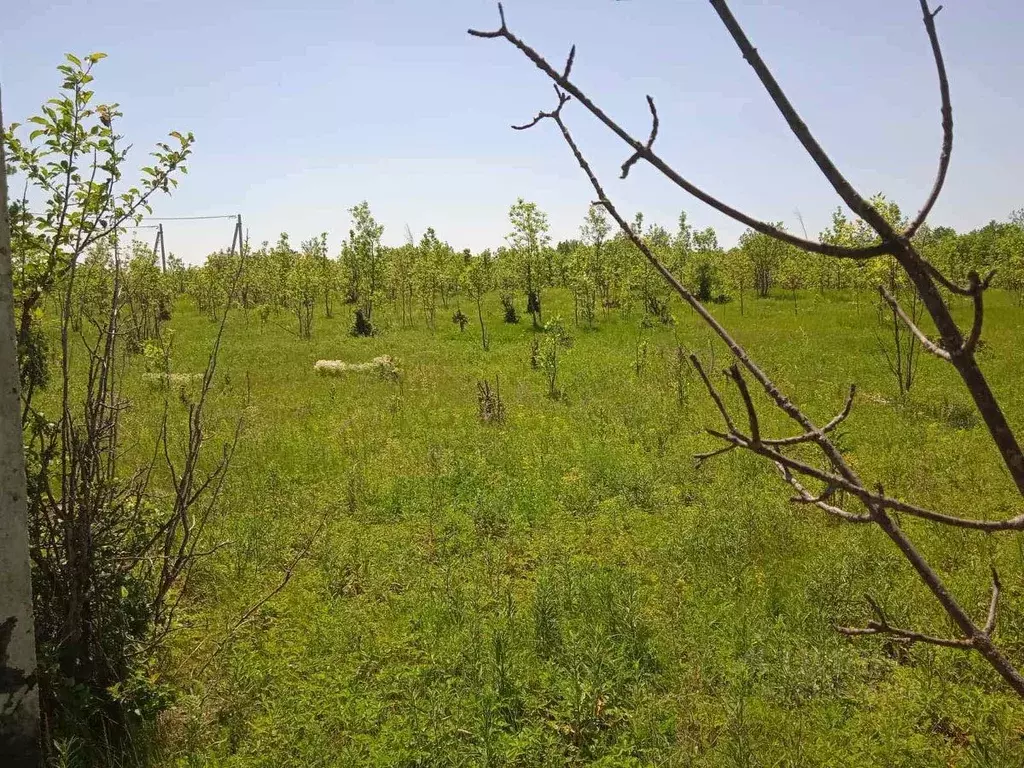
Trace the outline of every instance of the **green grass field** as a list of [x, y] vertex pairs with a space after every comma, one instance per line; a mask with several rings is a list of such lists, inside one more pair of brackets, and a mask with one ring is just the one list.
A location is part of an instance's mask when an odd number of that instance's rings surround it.
[[[676, 326], [646, 329], [613, 311], [592, 332], [573, 326], [571, 297], [551, 291], [545, 316], [563, 315], [575, 340], [558, 372], [564, 398], [550, 400], [543, 372], [530, 369], [531, 324], [505, 325], [493, 294], [485, 307], [492, 348], [484, 353], [475, 323], [461, 333], [439, 310], [437, 330], [389, 328], [371, 339], [349, 337], [350, 308], [315, 320], [312, 341], [300, 342], [287, 315], [266, 324], [233, 312], [226, 331], [210, 425], [210, 442], [225, 440], [241, 413], [245, 424], [210, 540], [227, 544], [205, 560], [193, 580], [165, 672], [186, 689], [160, 723], [163, 764], [186, 766], [1019, 766], [1024, 764], [1024, 706], [974, 653], [844, 638], [832, 627], [870, 619], [864, 593], [874, 595], [900, 624], [939, 634], [956, 634], [890, 542], [875, 527], [844, 524], [787, 501], [791, 492], [772, 466], [736, 451], [696, 468], [693, 455], [719, 446], [703, 429], [721, 424], [696, 374], [686, 370], [680, 399], [676, 350], [680, 344], [717, 370], [729, 363], [727, 351], [688, 311], [675, 305]], [[1020, 500], [950, 366], [922, 358], [919, 379], [903, 403], [877, 349], [875, 308], [871, 300], [807, 295], [796, 306], [785, 297], [719, 306], [714, 310], [791, 397], [821, 422], [839, 410], [851, 381], [861, 389], [839, 441], [857, 470], [895, 495], [971, 517], [1018, 514]], [[989, 565], [997, 564], [1005, 585], [999, 640], [1013, 659], [1024, 659], [1024, 551], [1020, 535], [987, 535], [901, 520], [967, 607], [983, 617], [989, 596]], [[1024, 427], [1024, 396], [1017, 349], [1024, 312], [998, 291], [990, 298], [982, 363], [1015, 426]], [[171, 322], [173, 371], [200, 371], [217, 326], [183, 302]], [[140, 456], [150, 449], [162, 403], [141, 379], [141, 362], [126, 379], [135, 405], [126, 423]], [[312, 370], [318, 358], [363, 362], [384, 353], [399, 359], [398, 383], [364, 373], [324, 378]], [[476, 382], [497, 377], [508, 412], [502, 425], [478, 419]], [[285, 570], [323, 521], [323, 528], [291, 579], [213, 653], [240, 616], [282, 582]], [[763, 403], [764, 431], [793, 434]]]

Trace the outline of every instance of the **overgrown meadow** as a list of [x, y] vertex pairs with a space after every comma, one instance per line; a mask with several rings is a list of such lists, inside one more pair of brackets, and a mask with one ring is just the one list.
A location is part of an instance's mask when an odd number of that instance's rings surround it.
[[[1024, 517], [1019, 516], [1024, 461], [1011, 432], [1024, 423], [1018, 344], [1024, 312], [1024, 209], [968, 233], [911, 220], [881, 194], [854, 206], [874, 223], [837, 213], [817, 241], [803, 241], [762, 222], [724, 249], [714, 229], [694, 230], [681, 213], [676, 232], [621, 217], [607, 197], [588, 209], [578, 239], [552, 244], [546, 214], [522, 197], [510, 207], [505, 242], [493, 250], [457, 252], [432, 229], [391, 247], [365, 201], [350, 208], [351, 228], [336, 255], [327, 237], [250, 247], [237, 214], [232, 246], [192, 266], [164, 251], [162, 223], [153, 245], [126, 239], [183, 176], [194, 136], [173, 130], [130, 187], [118, 105], [93, 100], [95, 54], [65, 57], [58, 97], [4, 132], [0, 146], [23, 199], [3, 199], [3, 275], [3, 367], [5, 430], [0, 457], [14, 488], [5, 495], [3, 554], [20, 569], [0, 597], [0, 755], [61, 767], [112, 766], [1022, 766], [1024, 757], [1024, 681], [1013, 662], [1024, 659]], [[738, 368], [726, 387], [729, 332], [768, 373], [751, 397]], [[801, 436], [766, 399], [777, 387], [803, 410]], [[691, 310], [707, 306], [728, 330], [717, 336]], [[708, 370], [727, 402], [715, 404], [697, 369]], [[859, 387], [848, 419], [830, 420], [843, 410], [852, 382]], [[738, 428], [719, 419], [746, 412], [749, 438]], [[1002, 521], [999, 533], [975, 531], [979, 521]], [[789, 466], [805, 481], [780, 476], [773, 463]], [[659, 269], [679, 278], [673, 294]]]
[[[679, 350], [698, 353], [712, 371], [728, 364], [728, 352], [686, 309], [673, 303], [674, 324], [642, 323], [643, 314], [604, 313], [593, 331], [573, 324], [573, 298], [557, 290], [546, 295], [546, 317], [561, 315], [573, 343], [559, 359], [560, 398], [550, 398], [545, 373], [531, 368], [531, 323], [505, 324], [496, 293], [482, 303], [491, 349], [483, 352], [477, 326], [462, 331], [439, 312], [435, 331], [385, 316], [375, 337], [352, 337], [350, 310], [314, 317], [312, 339], [298, 340], [294, 323], [267, 321], [238, 309], [229, 314], [217, 375], [209, 441], [228, 440], [240, 414], [244, 427], [209, 538], [218, 548], [196, 569], [161, 673], [180, 693], [158, 722], [159, 759], [166, 765], [279, 766], [577, 765], [1016, 766], [1024, 761], [1023, 707], [974, 654], [873, 639], [853, 641], [832, 628], [869, 619], [864, 593], [872, 594], [900, 624], [954, 633], [899, 555], [875, 527], [839, 523], [810, 506], [788, 504], [788, 487], [769, 464], [737, 451], [696, 466], [692, 455], [718, 447], [703, 428], [719, 426], [717, 412]], [[719, 305], [714, 310], [805, 410], [824, 422], [841, 407], [850, 381], [861, 387], [839, 440], [858, 471], [900, 494], [971, 516], [1005, 515], [1019, 503], [987, 435], [950, 371], [925, 358], [912, 393], [902, 400], [878, 350], [876, 307], [864, 297], [806, 294]], [[900, 520], [967, 605], [984, 614], [990, 565], [997, 565], [1005, 583], [999, 640], [1011, 655], [1020, 655], [1024, 606], [1021, 540]], [[1024, 401], [1014, 350], [1023, 313], [1009, 293], [992, 293], [982, 361], [1012, 419], [1019, 424]], [[183, 298], [166, 327], [172, 372], [201, 372], [218, 326]], [[150, 451], [163, 400], [137, 357], [125, 379], [133, 405], [128, 425], [137, 451]], [[363, 370], [325, 377], [313, 372], [317, 359], [366, 362], [383, 354], [395, 357], [398, 380]], [[506, 411], [501, 422], [480, 419], [478, 381], [496, 382]]]

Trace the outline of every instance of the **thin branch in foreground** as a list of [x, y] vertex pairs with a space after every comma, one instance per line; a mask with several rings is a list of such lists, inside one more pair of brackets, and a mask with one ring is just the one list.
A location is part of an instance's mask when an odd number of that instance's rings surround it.
[[[942, 579], [890, 513], [905, 512], [930, 521], [977, 530], [1024, 530], [1024, 515], [1005, 521], [975, 521], [940, 514], [886, 496], [880, 485], [877, 493], [871, 492], [841, 452], [812, 420], [788, 399], [696, 297], [657, 258], [614, 207], [557, 111], [542, 116], [552, 117], [576, 159], [597, 193], [599, 202], [648, 261], [726, 345], [778, 408], [804, 429], [794, 440], [814, 443], [834, 469], [830, 473], [782, 453], [779, 448], [790, 443], [771, 445], [744, 436], [736, 428], [714, 386], [696, 363], [705, 384], [728, 427], [728, 434], [707, 430], [730, 446], [745, 448], [777, 463], [785, 470], [822, 481], [827, 490], [817, 498], [805, 489], [799, 500], [820, 505], [838, 488], [852, 493], [868, 512], [859, 522], [874, 522], [892, 541], [966, 640], [941, 638], [891, 626], [875, 601], [870, 601], [880, 619], [861, 629], [845, 628], [848, 634], [889, 634], [899, 640], [976, 650], [1020, 697], [1024, 698], [1024, 677], [953, 596]], [[885, 254], [892, 255], [906, 272], [936, 325], [949, 352], [966, 350], [950, 358], [971, 394], [1019, 490], [1024, 494], [1024, 455], [933, 279], [958, 295], [976, 295], [946, 279], [918, 253], [909, 239], [896, 232], [873, 206], [850, 185], [811, 134], [723, 0], [710, 0], [746, 59], [750, 63], [793, 132], [840, 196], [878, 234], [880, 243], [866, 248], [840, 248], [795, 237], [739, 212], [692, 185], [653, 151], [618, 125], [564, 75], [558, 73], [538, 53], [507, 29], [503, 12], [501, 28], [496, 32], [470, 32], [473, 36], [506, 39], [547, 75], [561, 90], [575, 98], [636, 153], [682, 189], [713, 208], [759, 232], [812, 253], [862, 260]], [[723, 450], [701, 455], [705, 458], [727, 452]], [[752, 399], [744, 402], [752, 409]]]
[[683, 177], [651, 149], [624, 129], [589, 98], [566, 76], [552, 67], [545, 58], [508, 29], [502, 6], [498, 3], [501, 27], [497, 31], [466, 30], [471, 36], [488, 39], [502, 38], [508, 41], [525, 55], [558, 86], [586, 107], [590, 112], [644, 159], [687, 193], [727, 216], [755, 230], [812, 253], [848, 259], [865, 260], [889, 253], [893, 248], [884, 242], [872, 246], [852, 248], [827, 244], [798, 237], [744, 213], [716, 198]]
[[563, 78], [568, 79], [570, 75], [575, 58], [576, 50], [576, 46], [572, 45], [562, 74]]
[[951, 353], [930, 340], [927, 336], [906, 313], [898, 301], [888, 290], [884, 285], [879, 285], [878, 289], [881, 296], [890, 306], [910, 332], [914, 335], [925, 350], [931, 354], [945, 361], [951, 361]]
[[[646, 98], [652, 118], [652, 125], [648, 140], [644, 146], [645, 151], [650, 152], [657, 137], [659, 128], [659, 118], [653, 97], [647, 94]], [[621, 179], [626, 179], [633, 165], [641, 159], [641, 152], [644, 150], [637, 150], [625, 161], [621, 167]]]
[[942, 9], [941, 4], [933, 12], [929, 8], [927, 0], [919, 0], [923, 16], [923, 22], [928, 36], [936, 67], [940, 90], [942, 125], [942, 142], [940, 156], [936, 178], [929, 196], [919, 212], [903, 234], [906, 239], [912, 238], [927, 219], [941, 192], [944, 185], [951, 159], [954, 135], [954, 129], [949, 83], [934, 19]]
[[970, 291], [974, 310], [971, 330], [966, 341], [954, 354], [958, 356], [964, 356], [973, 355], [977, 347], [981, 335], [984, 317], [983, 295], [988, 288], [997, 270], [992, 269], [984, 279], [980, 279], [976, 271], [969, 272]]
[[[763, 444], [753, 445], [731, 426], [729, 435], [707, 431], [739, 447], [747, 448], [790, 468], [851, 492], [865, 505], [868, 515], [900, 549], [948, 615], [965, 634], [975, 637], [973, 646], [1018, 694], [1024, 697], [1024, 679], [1010, 660], [984, 635], [979, 635], [979, 630], [969, 615], [949, 592], [938, 575], [897, 525], [886, 514], [887, 509], [906, 511], [919, 517], [954, 526], [979, 530], [1024, 529], [1024, 514], [1007, 521], [974, 521], [940, 514], [886, 497], [880, 485], [877, 495], [867, 489], [833, 444], [824, 435], [816, 442], [841, 475], [827, 473], [781, 454], [777, 449]], [[811, 433], [821, 432], [806, 415], [781, 393], [776, 385], [749, 357], [744, 350], [694, 295], [687, 290], [657, 258], [623, 218], [606, 194], [572, 136], [559, 113], [552, 116], [578, 163], [591, 182], [600, 203], [639, 250], [675, 290], [722, 339], [737, 358], [757, 380], [780, 409]], [[963, 644], [955, 640], [949, 641], [901, 629], [895, 633], [904, 639], [962, 648]], [[852, 514], [838, 508], [824, 508], [818, 504], [824, 511], [854, 522], [867, 522], [847, 517]], [[714, 400], [718, 394], [705, 373], [702, 377]], [[846, 634], [878, 634], [878, 627], [869, 627], [867, 631], [852, 630]], [[721, 398], [717, 397], [720, 412], [725, 410]], [[691, 357], [699, 372], [703, 371], [698, 361]], [[732, 422], [727, 412], [722, 413], [728, 424]]]
[[776, 463], [777, 467], [786, 481], [797, 491], [798, 495], [790, 500], [795, 503], [812, 505], [833, 516], [852, 523], [869, 523], [874, 521], [870, 514], [861, 514], [853, 513], [831, 504], [827, 501], [835, 491], [835, 486], [829, 485], [822, 494], [815, 496], [805, 488], [786, 466]]
[[735, 450], [738, 446], [734, 444], [730, 444], [721, 448], [708, 452], [694, 455], [694, 459], [696, 460], [696, 466], [700, 467], [703, 463], [709, 459]]
[[[954, 527], [991, 532], [1013, 530], [1024, 530], [1024, 513], [1011, 518], [1000, 520], [981, 520], [958, 517], [937, 512], [886, 495], [880, 483], [876, 492], [871, 491], [858, 480], [854, 481], [845, 476], [820, 469], [802, 460], [786, 455], [762, 442], [756, 445], [739, 432], [723, 433], [707, 428], [709, 434], [719, 439], [749, 450], [806, 477], [812, 478], [828, 485], [833, 485], [857, 497], [868, 509], [889, 510], [903, 513], [922, 519]], [[826, 439], [822, 439], [818, 446], [834, 448]]]
[[[236, 620], [195, 675], [196, 678], [203, 673], [234, 636], [236, 632], [252, 618], [258, 610], [283, 590], [291, 580], [299, 562], [306, 558], [327, 523], [327, 516], [325, 515], [316, 529], [310, 536], [304, 545], [285, 568], [281, 581], [271, 590], [258, 600]], [[205, 642], [204, 640], [187, 658], [191, 658]]]
[[527, 130], [535, 126], [544, 119], [554, 119], [561, 111], [564, 106], [571, 98], [560, 90], [556, 84], [555, 89], [558, 99], [558, 103], [555, 109], [549, 112], [541, 111], [529, 122], [524, 124], [511, 126], [512, 130], [521, 131]]
[[919, 642], [932, 645], [963, 650], [974, 650], [974, 641], [969, 638], [941, 638], [893, 626], [889, 622], [884, 612], [880, 606], [870, 595], [865, 595], [867, 600], [878, 618], [868, 622], [867, 626], [862, 628], [841, 626], [837, 626], [837, 631], [848, 636], [885, 635], [910, 643]]
[[759, 420], [747, 385], [741, 373], [737, 364], [734, 362], [726, 372], [729, 377], [733, 379], [739, 391], [744, 403], [748, 416], [748, 422], [751, 435], [751, 443], [755, 445], [761, 443], [760, 433]]
[[810, 432], [787, 438], [765, 439], [761, 441], [766, 445], [777, 447], [787, 446], [816, 441], [834, 430], [847, 419], [851, 412], [856, 392], [856, 384], [851, 384], [844, 406], [840, 413], [830, 421], [817, 432]]
[[695, 354], [691, 354], [690, 359], [691, 363], [697, 371], [708, 392], [723, 418], [731, 435], [737, 434], [735, 426], [724, 404], [723, 400], [704, 370], [698, 358]]
[[1001, 582], [996, 568], [993, 565], [991, 569], [992, 581], [992, 589], [988, 613], [984, 631], [985, 635], [991, 637], [996, 628], [997, 622], [997, 612], [1001, 589]]

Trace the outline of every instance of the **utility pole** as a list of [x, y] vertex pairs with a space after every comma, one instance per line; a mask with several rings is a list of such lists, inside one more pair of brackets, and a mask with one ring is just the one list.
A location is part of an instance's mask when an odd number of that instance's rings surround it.
[[166, 274], [166, 261], [165, 246], [163, 226], [161, 222], [158, 226], [157, 241], [159, 244], [159, 249], [161, 264], [161, 271]]
[[29, 551], [29, 534], [25, 461], [22, 431], [20, 377], [15, 330], [11, 240], [2, 111], [0, 107], [0, 764], [8, 768], [35, 768], [39, 760], [39, 702], [36, 671], [35, 639]]

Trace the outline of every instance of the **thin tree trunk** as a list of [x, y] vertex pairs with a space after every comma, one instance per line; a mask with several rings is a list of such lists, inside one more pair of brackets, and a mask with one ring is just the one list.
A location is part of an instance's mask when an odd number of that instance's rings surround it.
[[[6, 165], [4, 145], [0, 139], [0, 575], [0, 733], [0, 763], [11, 768], [34, 766], [38, 763], [39, 706], [36, 672], [25, 463], [21, 427], [20, 380], [14, 319], [14, 298]], [[0, 111], [0, 138], [3, 134], [2, 109]]]
[[481, 331], [482, 348], [486, 352], [489, 348], [489, 344], [482, 312], [482, 294], [478, 293], [476, 297], [476, 303], [478, 311], [478, 315]]

